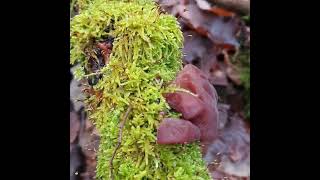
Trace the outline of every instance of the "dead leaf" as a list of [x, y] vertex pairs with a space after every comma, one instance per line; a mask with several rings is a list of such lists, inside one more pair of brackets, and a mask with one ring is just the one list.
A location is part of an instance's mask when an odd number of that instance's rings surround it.
[[209, 169], [212, 174], [214, 178], [224, 178], [220, 176], [225, 176], [231, 179], [235, 179], [250, 178], [250, 136], [247, 130], [247, 127], [243, 119], [241, 119], [237, 114], [233, 114], [235, 115], [230, 116], [228, 122], [225, 127], [216, 141], [211, 144], [208, 148], [208, 152], [203, 156], [209, 165]]
[[238, 69], [234, 66], [228, 66], [226, 70], [226, 72], [229, 78], [237, 85], [241, 85], [240, 73]]
[[209, 3], [205, 0], [195, 0], [199, 8], [203, 10], [210, 10], [211, 8], [211, 4]]
[[241, 23], [241, 19], [237, 17], [234, 13], [224, 9], [215, 6], [211, 6], [207, 1], [203, 0], [187, 0], [189, 1], [181, 0], [160, 0], [159, 2], [161, 6], [167, 12], [173, 15], [183, 19], [190, 28], [196, 31], [202, 35], [206, 36], [210, 39], [217, 45], [227, 48], [238, 49], [239, 45], [236, 36], [240, 30], [243, 25]]
[[[180, 16], [186, 20], [188, 25], [193, 29], [200, 33], [200, 34], [205, 35], [210, 39], [217, 45], [228, 45], [235, 49], [239, 48], [239, 44], [236, 38], [236, 34], [240, 31], [240, 19], [236, 17], [230, 16], [226, 17], [217, 15], [207, 11], [203, 11], [199, 8], [195, 2], [190, 0], [189, 4], [186, 5], [185, 8], [179, 7], [177, 10]], [[186, 8], [186, 11], [182, 10]]]
[[96, 131], [96, 129], [94, 125], [87, 119], [85, 119], [84, 127], [79, 136], [79, 144], [81, 147], [85, 157], [86, 170], [84, 174], [82, 174], [83, 178], [95, 179], [95, 175], [97, 159], [97, 153], [99, 145], [99, 141], [100, 139]]
[[237, 49], [239, 48], [239, 44], [237, 40], [236, 35], [240, 29], [239, 22], [238, 24], [239, 20], [236, 18], [226, 18], [219, 16], [213, 16], [210, 21], [206, 24], [206, 28], [208, 29], [210, 39], [217, 44], [222, 45], [224, 45], [227, 50], [232, 49]]
[[227, 65], [225, 69], [225, 71], [228, 77], [231, 81], [237, 85], [241, 85], [242, 81], [241, 83], [240, 73], [239, 69], [234, 65], [231, 63], [228, 52], [225, 50], [224, 49], [222, 54], [224, 58], [223, 63]]
[[83, 171], [85, 166], [84, 161], [84, 157], [81, 150], [81, 146], [80, 148], [77, 144], [70, 144], [70, 180], [75, 180], [79, 179], [80, 173], [84, 172]]
[[[191, 0], [187, 2], [184, 2], [176, 0], [171, 2], [170, 7], [181, 16], [181, 22], [182, 26], [186, 25], [195, 31], [190, 30], [184, 31], [184, 46], [183, 50], [184, 54], [183, 61], [184, 59], [184, 65], [188, 64], [192, 64], [196, 66], [209, 76], [209, 80], [213, 85], [224, 86], [224, 87], [229, 85], [228, 78], [237, 85], [241, 84], [239, 71], [229, 62], [229, 54], [236, 54], [239, 44], [237, 40], [237, 34], [240, 32], [242, 25], [236, 17], [222, 17], [207, 11], [203, 11], [199, 7], [208, 10], [212, 7], [206, 0], [196, 0], [198, 1]], [[217, 59], [221, 54], [224, 54], [222, 60]]]
[[218, 106], [219, 116], [219, 122], [218, 124], [219, 130], [223, 129], [227, 123], [229, 114], [228, 115], [229, 108], [230, 110], [230, 105], [226, 104], [218, 103], [218, 104], [217, 108]]
[[205, 0], [195, 0], [197, 4], [200, 9], [212, 12], [219, 16], [231, 17], [235, 16], [235, 13], [232, 12], [219, 7], [213, 6]]
[[228, 84], [227, 76], [226, 73], [218, 69], [211, 69], [210, 72], [211, 72], [210, 81], [213, 85], [223, 86], [227, 86]]
[[80, 128], [80, 122], [78, 114], [73, 111], [71, 112], [70, 113], [70, 143], [74, 143], [77, 138], [79, 134]]
[[[81, 93], [81, 89], [84, 88], [80, 86], [81, 82], [77, 81], [74, 77], [71, 81], [70, 88], [70, 99], [73, 105], [73, 107], [75, 111], [79, 111], [84, 105], [82, 101], [79, 101], [79, 99], [83, 99], [86, 97]], [[71, 72], [74, 73], [75, 69], [78, 68], [79, 65], [77, 65], [71, 68]]]
[[236, 14], [232, 12], [224, 9], [223, 8], [215, 7], [210, 7], [212, 8], [208, 11], [210, 11], [214, 13], [219, 16], [230, 17], [234, 17], [235, 15]]
[[215, 180], [250, 180], [250, 177], [241, 177], [228, 174], [218, 170], [215, 170], [215, 171], [211, 173], [212, 178]]
[[214, 85], [225, 86], [227, 86], [228, 82], [226, 72], [222, 71], [225, 69], [221, 69], [217, 61], [217, 55], [222, 50], [217, 48], [212, 48], [214, 47], [214, 43], [213, 43], [205, 37], [201, 36], [197, 33], [193, 31], [185, 31], [184, 34], [184, 46], [183, 50], [184, 56], [183, 58], [184, 64], [192, 64], [196, 66], [204, 72], [209, 77], [209, 81]]
[[201, 61], [210, 53], [214, 56], [215, 56], [215, 52], [214, 51], [208, 52], [208, 48], [209, 50], [212, 46], [213, 48], [213, 43], [209, 40], [193, 31], [186, 31], [183, 33], [184, 37], [184, 45], [183, 52], [184, 56], [183, 59], [186, 63], [187, 64], [192, 64], [196, 66], [201, 69], [202, 69], [204, 65]]
[[157, 1], [161, 8], [162, 9], [166, 12], [169, 13], [174, 16], [177, 16], [180, 11], [184, 11], [183, 10], [185, 7], [184, 2], [181, 0], [157, 0]]
[[224, 49], [214, 48], [215, 44], [203, 36], [201, 36], [197, 33], [193, 31], [184, 31], [184, 46], [183, 50], [184, 56], [183, 58], [184, 64], [192, 64], [196, 66], [202, 70], [208, 76], [210, 81], [213, 85], [224, 86], [228, 86], [228, 78], [237, 85], [241, 85], [240, 76], [240, 72], [230, 63], [229, 56]]

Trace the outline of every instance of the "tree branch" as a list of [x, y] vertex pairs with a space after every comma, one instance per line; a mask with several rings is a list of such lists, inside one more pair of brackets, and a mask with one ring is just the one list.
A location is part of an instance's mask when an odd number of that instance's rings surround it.
[[209, 1], [218, 6], [227, 10], [232, 11], [238, 13], [242, 15], [246, 15], [250, 14], [250, 0], [209, 0]]
[[113, 167], [113, 160], [116, 154], [116, 153], [120, 146], [122, 142], [122, 135], [123, 129], [129, 114], [131, 112], [132, 108], [132, 106], [130, 105], [125, 114], [121, 122], [120, 123], [120, 129], [119, 131], [118, 142], [111, 158], [109, 164], [110, 162], [110, 175], [112, 180], [114, 180]]

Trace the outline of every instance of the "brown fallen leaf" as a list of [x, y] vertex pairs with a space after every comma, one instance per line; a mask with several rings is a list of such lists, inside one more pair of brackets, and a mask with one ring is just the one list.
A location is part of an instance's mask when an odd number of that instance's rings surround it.
[[222, 8], [236, 13], [240, 15], [250, 15], [250, 0], [207, 0]]
[[236, 114], [229, 116], [228, 121], [224, 129], [222, 129], [220, 134], [217, 140], [211, 144], [208, 148], [208, 152], [204, 155], [205, 161], [209, 164], [208, 168], [214, 178], [220, 178], [227, 177], [230, 179], [241, 179], [250, 177], [250, 136], [247, 129], [248, 128], [243, 119], [242, 119]]
[[75, 144], [71, 143], [73, 144], [70, 144], [70, 180], [78, 180], [81, 173], [84, 171], [85, 167], [84, 161], [84, 157], [81, 150], [81, 146], [80, 148], [79, 145]]
[[[84, 105], [82, 101], [77, 101], [80, 99], [84, 99], [84, 95], [81, 92], [82, 87], [81, 86], [82, 82], [77, 81], [73, 76], [70, 85], [70, 99], [72, 103], [74, 111], [79, 111]], [[71, 73], [74, 73], [76, 68], [80, 67], [77, 65], [71, 68]]]
[[208, 29], [210, 39], [217, 44], [224, 46], [226, 50], [233, 50], [238, 49], [240, 45], [239, 44], [237, 39], [236, 36], [237, 35], [239, 30], [240, 30], [239, 21], [236, 17], [232, 18], [226, 18], [219, 16], [213, 16], [211, 21], [207, 24], [206, 28]]
[[[184, 65], [188, 64], [192, 64], [196, 66], [209, 76], [209, 79], [212, 84], [225, 87], [229, 84], [228, 79], [237, 85], [241, 84], [239, 71], [235, 66], [230, 63], [229, 56], [237, 53], [239, 45], [238, 40], [239, 33], [243, 31], [244, 27], [240, 19], [234, 16], [224, 17], [220, 16], [208, 11], [213, 8], [206, 0], [191, 0], [187, 1], [175, 0], [170, 1], [162, 1], [167, 8], [171, 8], [171, 13], [181, 15], [180, 22], [184, 31], [184, 46], [183, 50], [184, 54], [183, 61], [184, 59]], [[223, 57], [222, 60], [218, 60], [222, 53]], [[184, 27], [189, 26], [189, 31]]]
[[184, 41], [183, 54], [184, 54], [183, 61], [187, 64], [192, 64], [196, 66], [201, 69], [203, 69], [206, 64], [203, 63], [203, 59], [209, 59], [205, 56], [212, 56], [212, 57], [216, 56], [216, 52], [207, 49], [211, 49], [214, 45], [212, 42], [205, 37], [200, 35], [194, 31], [187, 31], [183, 32], [184, 37]]
[[71, 112], [70, 113], [70, 144], [75, 142], [79, 134], [80, 128], [80, 121], [78, 115], [78, 114], [73, 111]]
[[210, 81], [212, 84], [220, 86], [227, 86], [228, 84], [227, 76], [225, 72], [219, 69], [211, 68], [210, 71], [211, 72]]
[[210, 7], [212, 8], [208, 11], [210, 11], [220, 16], [229, 17], [234, 17], [235, 15], [236, 14], [232, 12], [219, 7]]
[[83, 179], [95, 179], [95, 175], [97, 159], [97, 153], [99, 145], [99, 141], [100, 139], [96, 131], [95, 127], [88, 119], [84, 119], [85, 122], [81, 132], [79, 136], [79, 144], [82, 149], [83, 153], [85, 157], [86, 171], [80, 176], [83, 176]]
[[195, 0], [197, 4], [200, 9], [212, 12], [217, 15], [220, 16], [231, 17], [235, 16], [235, 13], [232, 12], [222, 8], [214, 6], [211, 5], [208, 1], [204, 0]]
[[229, 82], [228, 83], [228, 78], [237, 85], [241, 84], [240, 76], [240, 72], [237, 67], [232, 64], [229, 59], [229, 55], [227, 51], [222, 49], [215, 46], [215, 44], [210, 41], [206, 38], [193, 31], [184, 31], [184, 46], [183, 51], [184, 55], [183, 60], [185, 65], [188, 64], [192, 64], [196, 66], [201, 69], [204, 73], [208, 75], [210, 82], [214, 85], [223, 86], [227, 86]]
[[241, 85], [240, 73], [238, 69], [234, 66], [228, 66], [226, 70], [226, 73], [231, 80], [237, 85]]
[[184, 64], [192, 64], [196, 66], [204, 72], [209, 77], [209, 81], [214, 85], [227, 86], [228, 82], [226, 72], [219, 66], [217, 59], [217, 55], [223, 50], [213, 47], [216, 45], [209, 40], [205, 37], [200, 35], [194, 31], [186, 31], [182, 34], [184, 34], [184, 46], [183, 50], [184, 56], [183, 58]]
[[215, 180], [248, 180], [251, 178], [249, 177], [242, 177], [231, 175], [219, 170], [215, 170], [215, 171], [211, 173], [212, 178]]
[[226, 48], [235, 50], [239, 48], [239, 43], [236, 36], [240, 31], [243, 26], [243, 21], [232, 12], [217, 6], [213, 6], [204, 0], [159, 0], [158, 2], [163, 9], [170, 14], [178, 17], [178, 19], [184, 19], [183, 21], [192, 29], [196, 31], [200, 34], [206, 36], [214, 42], [218, 46]]
[[[201, 10], [193, 0], [189, 0], [189, 4], [185, 5], [185, 8], [178, 8], [179, 15], [186, 20], [188, 25], [199, 33], [206, 36], [213, 41], [216, 45], [223, 45], [226, 47], [231, 46], [229, 48], [238, 49], [239, 45], [238, 40], [237, 42], [236, 36], [240, 30], [242, 26], [241, 21], [238, 17], [234, 16], [228, 16], [228, 17], [216, 15], [211, 12]], [[186, 8], [186, 11], [182, 10]]]
[[228, 77], [231, 81], [237, 85], [241, 85], [242, 81], [241, 83], [240, 73], [239, 69], [234, 65], [231, 63], [229, 53], [225, 50], [223, 50], [223, 56], [224, 58], [223, 63], [227, 65], [226, 66], [225, 71]]

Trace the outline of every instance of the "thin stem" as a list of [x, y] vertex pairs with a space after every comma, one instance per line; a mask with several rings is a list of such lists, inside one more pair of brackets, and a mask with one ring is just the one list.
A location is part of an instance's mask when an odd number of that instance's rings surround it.
[[88, 77], [102, 74], [104, 72], [99, 71], [97, 72], [86, 75], [84, 75], [84, 77]]
[[111, 158], [109, 164], [110, 162], [110, 175], [112, 180], [114, 180], [113, 167], [113, 160], [116, 154], [116, 153], [120, 146], [122, 142], [122, 135], [123, 129], [129, 114], [131, 112], [132, 108], [132, 106], [130, 105], [125, 114], [121, 122], [120, 123], [120, 129], [119, 131], [118, 142]]

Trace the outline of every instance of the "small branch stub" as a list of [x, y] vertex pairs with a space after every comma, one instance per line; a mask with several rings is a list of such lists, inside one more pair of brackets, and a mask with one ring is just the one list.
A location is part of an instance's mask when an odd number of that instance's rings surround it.
[[122, 141], [122, 137], [123, 129], [129, 114], [131, 112], [132, 108], [132, 106], [130, 105], [127, 110], [121, 122], [120, 123], [119, 131], [118, 142], [114, 151], [110, 160], [110, 176], [112, 180], [114, 180], [113, 167], [113, 160], [115, 156], [117, 151], [121, 145]]
[[228, 10], [233, 11], [237, 13], [245, 15], [249, 15], [250, 13], [250, 0], [209, 0], [209, 1], [222, 8], [224, 8]]

